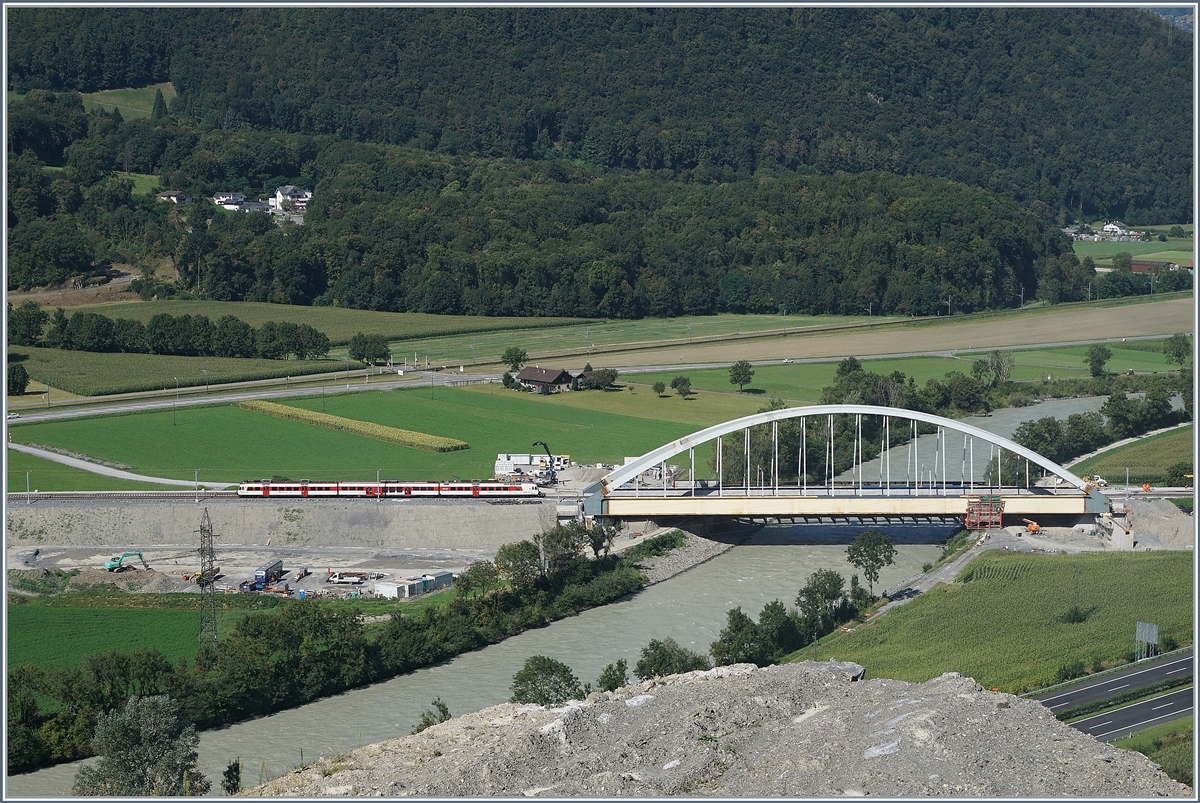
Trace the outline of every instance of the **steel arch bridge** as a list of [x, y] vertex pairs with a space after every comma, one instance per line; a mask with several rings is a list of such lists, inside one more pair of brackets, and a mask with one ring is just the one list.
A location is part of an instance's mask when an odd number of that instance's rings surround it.
[[[1077, 516], [1111, 511], [1109, 500], [1089, 482], [1043, 456], [1012, 441], [965, 423], [917, 411], [868, 405], [840, 404], [789, 408], [759, 413], [709, 427], [659, 447], [617, 468], [585, 491], [584, 514], [629, 519], [688, 517], [722, 517], [764, 520], [799, 520], [827, 518], [956, 518], [966, 516], [970, 505], [982, 499], [999, 504], [1007, 517]], [[849, 468], [837, 470], [834, 433], [847, 431], [839, 417], [849, 417], [852, 457]], [[780, 458], [780, 422], [800, 419], [797, 453]], [[698, 479], [695, 449], [709, 443], [715, 466], [714, 479]], [[770, 427], [770, 453], [762, 455], [763, 429], [757, 430], [757, 455], [751, 455], [752, 428]], [[863, 419], [876, 417], [877, 440], [863, 441]], [[780, 482], [781, 464], [794, 458], [796, 481]], [[950, 440], [961, 441], [961, 459], [950, 465]], [[728, 435], [744, 431], [740, 450], [729, 445]], [[687, 454], [687, 467], [668, 465], [668, 459]], [[819, 483], [810, 479], [810, 465], [825, 474]], [[726, 456], [741, 474], [731, 482]], [[934, 433], [921, 432], [917, 424], [933, 425]], [[821, 454], [809, 450], [809, 432]], [[751, 472], [752, 456], [759, 462]]]

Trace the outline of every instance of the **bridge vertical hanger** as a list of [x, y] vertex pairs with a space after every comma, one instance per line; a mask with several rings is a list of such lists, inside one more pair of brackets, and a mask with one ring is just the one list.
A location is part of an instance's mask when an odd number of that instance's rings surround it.
[[807, 495], [807, 456], [806, 447], [807, 417], [801, 417], [801, 435], [800, 456], [798, 460], [798, 464], [801, 468], [800, 472], [802, 477], [800, 481], [803, 485], [802, 495]]
[[694, 497], [697, 479], [696, 481], [695, 463], [694, 452], [694, 447], [689, 447], [689, 465], [690, 463], [689, 477], [691, 488], [690, 495]]
[[772, 497], [777, 495], [779, 480], [778, 440], [778, 421], [772, 421], [772, 428], [773, 450], [773, 476]]

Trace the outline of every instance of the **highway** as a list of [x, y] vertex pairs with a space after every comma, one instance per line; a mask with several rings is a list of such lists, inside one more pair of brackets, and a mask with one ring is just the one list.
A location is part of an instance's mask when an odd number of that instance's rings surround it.
[[1052, 690], [1031, 696], [1055, 712], [1116, 696], [1138, 688], [1146, 688], [1176, 677], [1192, 673], [1194, 664], [1192, 648], [1163, 658], [1139, 663], [1116, 672], [1107, 673], [1078, 684]]
[[1072, 723], [1073, 727], [1102, 741], [1108, 742], [1127, 737], [1140, 730], [1192, 714], [1194, 706], [1194, 686], [1173, 691], [1158, 697], [1103, 712]]

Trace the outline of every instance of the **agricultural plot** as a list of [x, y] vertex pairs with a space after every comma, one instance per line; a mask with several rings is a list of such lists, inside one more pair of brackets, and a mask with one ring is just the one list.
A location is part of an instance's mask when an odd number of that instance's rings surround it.
[[50, 491], [84, 491], [143, 490], [179, 490], [178, 486], [135, 482], [109, 477], [58, 463], [12, 450], [7, 451], [7, 489], [8, 493], [25, 492], [28, 471], [29, 490]]
[[[72, 592], [54, 598], [49, 604], [39, 599], [7, 606], [7, 667], [31, 664], [44, 669], [82, 665], [84, 656], [112, 651], [127, 652], [141, 648], [156, 649], [174, 663], [178, 657], [193, 658], [198, 644], [199, 624], [199, 595], [132, 595], [115, 593], [110, 596], [77, 595]], [[217, 611], [218, 633], [227, 633], [251, 610], [241, 607], [223, 608]]]
[[[279, 474], [294, 479], [333, 480], [374, 480], [378, 468], [385, 479], [468, 479], [490, 477], [496, 453], [528, 451], [534, 439], [549, 442], [556, 453], [570, 453], [577, 462], [619, 462], [627, 455], [637, 455], [698, 428], [690, 425], [579, 408], [560, 403], [564, 398], [511, 392], [493, 393], [438, 387], [431, 398], [428, 389], [367, 392], [310, 397], [291, 406], [399, 428], [417, 428], [430, 434], [468, 442], [471, 449], [445, 453], [430, 453], [305, 424], [269, 418], [228, 405], [179, 409], [173, 418], [171, 410], [79, 420], [24, 424], [11, 430], [14, 441], [40, 443], [131, 466], [135, 473], [190, 480], [199, 467], [201, 480], [231, 482]], [[138, 437], [128, 437], [132, 427]]]
[[1134, 485], [1145, 483], [1160, 484], [1171, 466], [1181, 462], [1191, 463], [1193, 458], [1194, 427], [1190, 425], [1173, 431], [1153, 436], [1100, 454], [1073, 465], [1071, 469], [1075, 474], [1084, 475], [1099, 474], [1114, 483], [1124, 483], [1126, 469], [1128, 469], [1130, 483]]
[[[394, 341], [497, 330], [515, 331], [550, 328], [582, 322], [576, 318], [519, 318], [437, 315], [422, 313], [397, 313], [329, 307], [310, 307], [251, 302], [191, 301], [135, 301], [98, 305], [88, 309], [113, 319], [125, 318], [147, 322], [155, 315], [164, 313], [177, 317], [185, 315], [204, 315], [214, 322], [226, 315], [232, 315], [257, 328], [267, 321], [299, 323], [307, 323], [327, 335], [333, 344], [346, 344], [355, 333], [383, 334]], [[497, 360], [503, 347], [489, 358]]]
[[[344, 365], [338, 360], [285, 360], [190, 357], [163, 355], [83, 352], [21, 346], [12, 350], [29, 356], [23, 363], [32, 380], [24, 397], [9, 397], [9, 407], [20, 410], [24, 399], [35, 405], [41, 398], [44, 385], [78, 396], [91, 396], [155, 390], [174, 390], [176, 377], [180, 387], [204, 387], [208, 385], [336, 371]], [[51, 403], [58, 397], [52, 394]]]
[[[1136, 621], [1157, 623], [1161, 634], [1184, 644], [1191, 643], [1194, 601], [1191, 553], [1183, 552], [1059, 555], [1020, 555], [991, 551], [978, 556], [963, 572], [970, 581], [937, 587], [851, 633], [839, 633], [821, 645], [821, 657], [853, 661], [865, 665], [868, 675], [920, 682], [954, 670], [988, 687], [1016, 694], [1052, 684], [1060, 667], [1072, 661], [1118, 663], [1133, 649]], [[1087, 616], [1083, 623], [1067, 624], [1066, 613], [1076, 603]], [[793, 657], [801, 659], [810, 653], [802, 651]]]
[[1078, 241], [1073, 244], [1074, 252], [1082, 259], [1088, 255], [1099, 265], [1110, 265], [1112, 256], [1118, 253], [1128, 253], [1137, 259], [1148, 259], [1174, 262], [1178, 264], [1185, 264], [1192, 259], [1191, 243], [1178, 240], [1161, 243], [1156, 240], [1151, 242], [1134, 242], [1102, 241], [1096, 242]]
[[469, 448], [469, 443], [454, 439], [428, 435], [423, 433], [330, 415], [326, 413], [302, 409], [286, 405], [254, 400], [243, 402], [238, 407], [282, 419], [331, 429], [429, 452], [446, 452]]

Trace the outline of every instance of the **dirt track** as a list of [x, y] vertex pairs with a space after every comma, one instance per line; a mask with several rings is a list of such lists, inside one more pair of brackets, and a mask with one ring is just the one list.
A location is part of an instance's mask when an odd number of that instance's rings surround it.
[[1062, 308], [1035, 314], [881, 327], [866, 331], [790, 336], [612, 354], [604, 356], [604, 364], [615, 368], [679, 363], [730, 362], [739, 359], [794, 359], [995, 348], [1065, 342], [1162, 335], [1194, 331], [1194, 299], [1187, 298], [1103, 308]]

